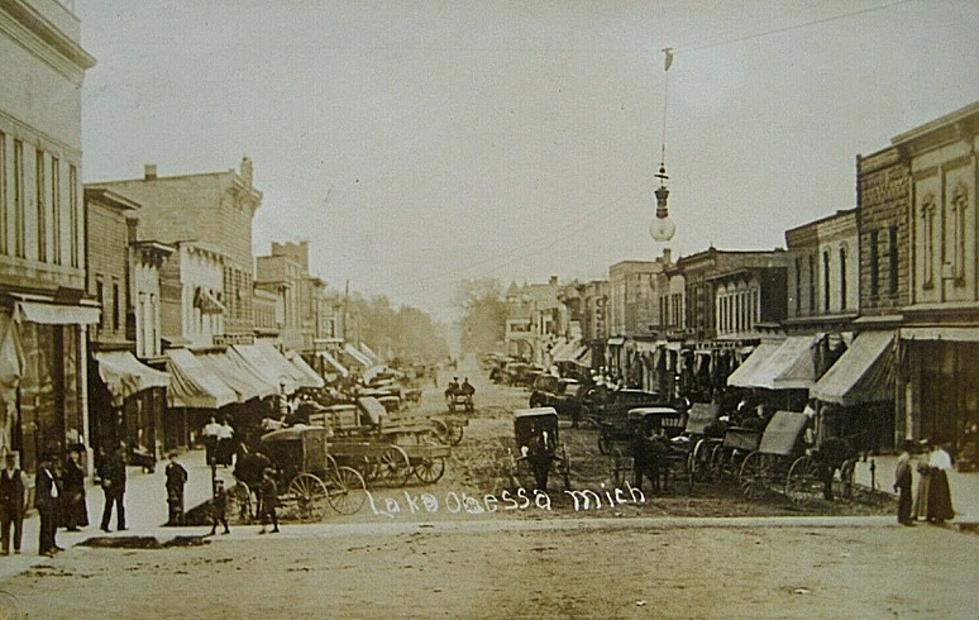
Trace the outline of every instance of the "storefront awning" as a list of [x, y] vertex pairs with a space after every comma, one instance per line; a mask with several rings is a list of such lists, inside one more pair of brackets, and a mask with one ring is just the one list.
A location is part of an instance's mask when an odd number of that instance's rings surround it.
[[979, 327], [957, 327], [947, 326], [939, 327], [906, 327], [900, 329], [900, 338], [903, 340], [930, 340], [934, 341], [941, 340], [946, 341], [969, 342], [979, 342]]
[[112, 406], [117, 407], [122, 405], [124, 400], [130, 396], [149, 388], [164, 388], [169, 386], [169, 375], [145, 365], [138, 361], [133, 354], [127, 351], [98, 352], [94, 356], [97, 362], [99, 375], [112, 397]]
[[320, 351], [316, 353], [322, 359], [337, 373], [343, 377], [348, 377], [350, 373], [348, 369], [333, 357], [333, 355], [325, 351]]
[[225, 312], [225, 307], [217, 298], [214, 294], [207, 290], [202, 288], [198, 288], [193, 303], [195, 308], [200, 309], [203, 314], [221, 314]]
[[369, 369], [374, 364], [366, 356], [350, 343], [349, 343], [344, 346], [343, 350], [355, 363]]
[[771, 357], [779, 348], [782, 343], [772, 343], [766, 342], [761, 344], [745, 359], [746, 360], [727, 377], [727, 385], [737, 387], [747, 388], [748, 387], [756, 387], [755, 380], [755, 373], [760, 369], [768, 362]]
[[360, 345], [360, 350], [374, 365], [380, 364], [380, 358], [367, 344], [362, 342]]
[[169, 388], [167, 393], [169, 406], [175, 408], [192, 408], [217, 409], [237, 401], [235, 392], [209, 370], [205, 368], [195, 356], [188, 349], [170, 349], [165, 352], [170, 380]]
[[288, 361], [295, 366], [304, 378], [300, 385], [303, 387], [320, 388], [324, 387], [325, 383], [324, 379], [295, 351], [288, 351], [285, 355]]
[[592, 368], [592, 350], [588, 347], [584, 347], [580, 354], [576, 356], [575, 361], [579, 364], [588, 368]]
[[852, 344], [815, 385], [811, 392], [811, 397], [826, 402], [849, 406], [865, 403], [888, 401], [894, 399], [893, 365], [893, 331], [872, 331], [859, 334]]
[[[254, 344], [241, 344], [232, 346], [233, 350], [240, 355], [251, 371], [261, 377], [267, 383], [276, 386], [276, 392], [282, 389], [286, 395], [291, 395], [297, 390], [298, 384], [293, 376], [294, 368], [276, 349], [267, 343], [256, 343]], [[282, 365], [287, 364], [289, 369]]]
[[771, 358], [771, 364], [762, 369], [761, 386], [770, 389], [811, 389], [815, 382], [815, 367], [812, 348], [815, 341], [814, 336], [792, 336], [787, 338], [780, 348]]
[[17, 301], [15, 309], [15, 317], [18, 322], [29, 322], [52, 325], [86, 325], [98, 323], [100, 316], [100, 308], [92, 306], [72, 305], [27, 301]]
[[266, 382], [260, 380], [233, 355], [229, 355], [227, 351], [198, 351], [193, 354], [206, 369], [211, 372], [236, 393], [236, 401], [240, 403], [246, 402], [254, 398], [263, 398], [277, 392], [277, 388]]
[[581, 340], [576, 338], [565, 343], [552, 352], [553, 361], [575, 361], [580, 350]]
[[308, 376], [286, 357], [284, 353], [279, 350], [269, 342], [257, 342], [254, 346], [258, 348], [268, 360], [270, 360], [281, 376], [286, 377], [299, 388], [311, 388], [322, 387], [322, 382], [318, 377], [314, 380]]

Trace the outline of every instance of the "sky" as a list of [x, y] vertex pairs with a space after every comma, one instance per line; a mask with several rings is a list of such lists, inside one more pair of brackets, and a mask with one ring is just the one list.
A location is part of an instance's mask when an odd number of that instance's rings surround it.
[[[449, 319], [460, 279], [495, 277], [502, 282], [605, 278], [609, 265], [624, 259], [652, 260], [664, 249], [649, 236], [666, 109], [666, 156], [676, 234], [669, 244], [674, 257], [708, 248], [761, 249], [784, 246], [784, 230], [855, 205], [855, 155], [883, 149], [893, 136], [979, 99], [979, 3], [966, 0], [855, 0], [566, 2], [554, 1], [333, 2], [306, 0], [76, 1], [84, 47], [98, 59], [83, 86], [83, 140], [85, 181], [139, 177], [146, 163], [157, 163], [160, 176], [231, 169], [247, 154], [255, 163], [255, 184], [265, 195], [254, 225], [254, 253], [267, 254], [272, 240], [310, 240], [311, 270], [334, 287], [381, 295]], [[662, 47], [677, 48], [666, 95]], [[832, 17], [882, 7], [840, 19]]]

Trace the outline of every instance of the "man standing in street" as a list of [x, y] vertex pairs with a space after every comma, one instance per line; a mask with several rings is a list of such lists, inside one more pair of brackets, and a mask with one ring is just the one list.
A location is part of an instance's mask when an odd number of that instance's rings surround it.
[[898, 459], [895, 472], [895, 482], [893, 488], [899, 494], [897, 512], [897, 519], [899, 524], [907, 526], [915, 526], [914, 520], [911, 515], [912, 501], [912, 473], [910, 459], [910, 453], [911, 441], [905, 441], [904, 448]]
[[116, 505], [117, 517], [117, 531], [126, 531], [125, 520], [124, 495], [126, 484], [126, 465], [124, 455], [124, 448], [120, 447], [115, 451], [106, 457], [100, 474], [105, 500], [101, 523], [101, 529], [106, 532], [110, 532], [109, 525], [113, 503]]
[[221, 425], [217, 423], [215, 418], [211, 417], [209, 422], [205, 426], [203, 430], [203, 440], [205, 447], [207, 464], [211, 465], [215, 463], [216, 453], [216, 449], [220, 432]]
[[261, 529], [259, 534], [266, 534], [266, 526], [270, 521], [273, 526], [272, 533], [279, 533], [276, 509], [278, 501], [278, 488], [273, 476], [273, 470], [267, 468], [263, 474], [263, 480], [261, 486]]
[[52, 457], [46, 454], [41, 457], [36, 475], [35, 486], [35, 507], [38, 511], [40, 519], [39, 546], [39, 554], [49, 557], [64, 549], [56, 545], [57, 514], [59, 495], [55, 477], [52, 468]]
[[224, 487], [224, 480], [218, 477], [214, 482], [214, 490], [210, 508], [212, 524], [211, 536], [215, 535], [219, 522], [224, 528], [223, 534], [230, 534], [226, 513], [227, 509], [228, 494]]
[[188, 479], [188, 472], [177, 460], [177, 454], [172, 452], [169, 456], [169, 462], [165, 469], [166, 481], [165, 485], [167, 494], [167, 500], [169, 511], [167, 525], [176, 526], [182, 523], [184, 508], [184, 487]]
[[27, 483], [26, 476], [23, 471], [16, 467], [16, 455], [9, 451], [5, 456], [5, 467], [0, 475], [0, 532], [2, 532], [2, 555], [9, 555], [10, 549], [10, 530], [13, 525], [13, 545], [15, 554], [21, 554], [23, 519], [26, 508], [26, 495]]

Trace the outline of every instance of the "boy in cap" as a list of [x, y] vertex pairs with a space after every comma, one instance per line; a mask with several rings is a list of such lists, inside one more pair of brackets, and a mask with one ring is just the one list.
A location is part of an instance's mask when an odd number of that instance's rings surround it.
[[276, 507], [278, 500], [278, 494], [277, 485], [274, 479], [272, 469], [268, 468], [263, 471], [263, 480], [261, 486], [261, 529], [259, 534], [266, 534], [266, 525], [271, 521], [273, 526], [272, 533], [278, 533], [279, 530], [276, 511]]
[[214, 493], [211, 503], [211, 510], [212, 528], [210, 535], [215, 535], [217, 526], [220, 521], [224, 529], [223, 534], [229, 534], [230, 532], [226, 515], [227, 505], [227, 492], [224, 487], [224, 481], [218, 477], [215, 481]]

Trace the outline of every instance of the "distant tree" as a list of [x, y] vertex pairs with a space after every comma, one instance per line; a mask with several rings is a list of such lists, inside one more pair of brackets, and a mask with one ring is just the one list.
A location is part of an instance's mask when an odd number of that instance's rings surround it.
[[355, 293], [348, 301], [348, 312], [358, 317], [362, 339], [377, 351], [390, 350], [395, 356], [420, 359], [424, 361], [434, 361], [448, 356], [448, 349], [444, 327], [432, 320], [431, 316], [419, 309], [409, 306], [393, 307], [387, 296], [377, 296], [367, 299]]
[[464, 353], [493, 351], [498, 348], [498, 343], [504, 339], [507, 312], [503, 287], [497, 279], [483, 279], [467, 280], [460, 282], [453, 304], [460, 310], [461, 348]]

